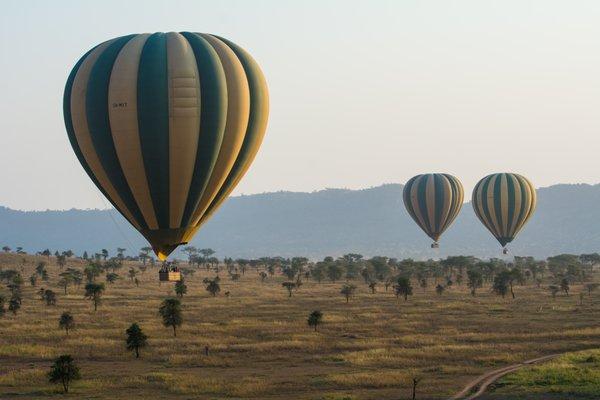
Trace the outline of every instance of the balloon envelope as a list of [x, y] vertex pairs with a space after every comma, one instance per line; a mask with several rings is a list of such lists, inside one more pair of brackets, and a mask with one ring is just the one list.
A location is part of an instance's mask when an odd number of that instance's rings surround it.
[[160, 259], [165, 259], [178, 245], [186, 243], [234, 189], [253, 161], [265, 133], [268, 115], [268, 92], [265, 79], [258, 65], [246, 51], [230, 41], [213, 35], [181, 32], [125, 35], [102, 43], [89, 51], [77, 62], [67, 80], [64, 97], [64, 118], [71, 145], [81, 164], [94, 183], [120, 213], [147, 238]]
[[448, 174], [435, 173], [418, 175], [410, 179], [404, 187], [403, 194], [403, 198], [404, 204], [409, 214], [421, 229], [431, 238], [436, 242], [444, 231], [450, 226], [459, 213], [463, 204], [464, 192], [462, 185], [456, 177]]
[[486, 176], [478, 182], [473, 191], [472, 204], [475, 212], [480, 220], [499, 242], [503, 246], [511, 242], [530, 218], [535, 210], [537, 197], [535, 189], [530, 181], [522, 175], [511, 173], [497, 173]]

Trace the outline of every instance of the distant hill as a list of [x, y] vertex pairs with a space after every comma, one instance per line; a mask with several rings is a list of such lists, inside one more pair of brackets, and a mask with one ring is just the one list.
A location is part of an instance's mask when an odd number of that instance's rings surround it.
[[[367, 256], [379, 254], [397, 257], [425, 258], [453, 254], [471, 254], [482, 257], [499, 255], [499, 245], [477, 220], [469, 203], [465, 204], [461, 213], [452, 227], [443, 236], [440, 249], [437, 253], [429, 248], [430, 240], [417, 228], [404, 209], [401, 198], [402, 184], [390, 184], [362, 190], [329, 189], [310, 193], [280, 192], [234, 197], [229, 200], [193, 240], [192, 245], [216, 249], [218, 256], [255, 257], [270, 255], [292, 256], [301, 255], [315, 259], [330, 255], [335, 256], [350, 252], [357, 252]], [[0, 245], [21, 246], [28, 251], [72, 249], [77, 255], [86, 250], [94, 253], [103, 247], [113, 251], [118, 247], [126, 247], [131, 255], [146, 244], [141, 236], [114, 210], [82, 210], [25, 212], [0, 207]], [[542, 257], [563, 252], [579, 253], [600, 251], [600, 185], [560, 185], [538, 189], [538, 211], [515, 242], [509, 246], [513, 254]]]

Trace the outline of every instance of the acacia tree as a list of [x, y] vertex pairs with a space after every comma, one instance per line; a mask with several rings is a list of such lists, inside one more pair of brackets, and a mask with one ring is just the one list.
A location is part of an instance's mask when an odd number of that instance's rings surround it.
[[600, 286], [600, 284], [598, 283], [589, 283], [585, 285], [587, 292], [588, 290], [588, 295], [590, 295], [591, 297], [592, 292], [599, 288]]
[[101, 298], [105, 288], [104, 284], [100, 283], [88, 283], [85, 287], [85, 298], [89, 299], [89, 300], [93, 301], [94, 307], [94, 311], [97, 311], [97, 307], [101, 302]]
[[59, 267], [61, 270], [65, 267], [66, 263], [66, 255], [62, 254], [64, 255], [58, 255], [56, 259], [56, 262]]
[[14, 316], [15, 315], [16, 315], [18, 311], [21, 307], [21, 299], [19, 295], [15, 294], [13, 294], [9, 301], [9, 303], [8, 310], [12, 312]]
[[437, 284], [436, 289], [435, 287], [436, 293], [437, 295], [441, 296], [445, 290], [445, 286], [441, 285], [442, 284]]
[[61, 383], [63, 387], [64, 393], [68, 393], [70, 384], [73, 380], [77, 380], [81, 378], [79, 369], [70, 355], [62, 355], [57, 359], [55, 360], [48, 375], [49, 383]]
[[424, 293], [428, 285], [428, 282], [426, 277], [421, 277], [419, 280], [419, 285], [422, 289]]
[[132, 283], [133, 283], [137, 275], [137, 271], [132, 267], [131, 267], [128, 272], [128, 275]]
[[563, 278], [560, 283], [560, 288], [568, 297], [569, 295], [569, 289], [570, 291], [569, 281], [567, 278]]
[[341, 279], [343, 275], [344, 270], [341, 266], [334, 262], [327, 267], [327, 275], [329, 279], [333, 282], [335, 282]]
[[408, 297], [408, 296], [413, 294], [413, 289], [409, 278], [405, 276], [401, 276], [397, 278], [397, 280], [396, 284], [394, 287], [396, 296], [403, 296], [404, 300], [407, 301]]
[[221, 291], [218, 278], [212, 279], [213, 280], [205, 278], [204, 282], [206, 285], [206, 290], [214, 297]]
[[119, 279], [119, 275], [116, 273], [112, 272], [108, 272], [106, 275], [106, 280], [109, 284], [113, 284]]
[[292, 293], [294, 289], [295, 287], [296, 289], [296, 284], [295, 282], [287, 281], [282, 283], [282, 286], [288, 290], [288, 297], [292, 297]]
[[182, 298], [187, 292], [187, 287], [185, 283], [183, 277], [181, 280], [177, 281], [174, 287], [175, 292], [177, 296], [177, 297]]
[[376, 281], [372, 281], [370, 282], [369, 282], [368, 286], [371, 291], [371, 292], [373, 295], [376, 291], [377, 282]]
[[322, 312], [318, 310], [314, 310], [309, 316], [307, 322], [310, 327], [313, 327], [315, 332], [316, 332], [319, 324], [321, 324], [323, 316]]
[[145, 347], [147, 343], [147, 337], [142, 331], [142, 330], [137, 323], [133, 323], [126, 331], [127, 338], [126, 341], [127, 349], [135, 351], [136, 358], [139, 358], [139, 349]]
[[183, 322], [181, 308], [181, 303], [179, 299], [175, 298], [166, 298], [162, 303], [159, 309], [159, 312], [162, 317], [163, 321], [163, 325], [166, 327], [172, 327], [175, 338], [176, 336], [176, 330]]
[[66, 333], [67, 337], [69, 333], [69, 331], [73, 329], [75, 325], [74, 319], [70, 312], [66, 311], [67, 312], [63, 312], [59, 320], [59, 328], [64, 329]]
[[51, 290], [48, 289], [44, 291], [44, 295], [43, 296], [46, 303], [46, 305], [55, 305], [56, 303], [56, 293]]
[[267, 277], [267, 273], [265, 271], [261, 271], [259, 274], [259, 275], [261, 279], [261, 283], [265, 283], [263, 282], [265, 281]]
[[483, 276], [481, 272], [481, 271], [474, 269], [469, 269], [467, 272], [468, 283], [467, 284], [470, 290], [472, 296], [475, 296], [476, 292], [477, 289], [483, 286]]
[[208, 271], [210, 267], [209, 259], [215, 252], [213, 249], [209, 248], [204, 248], [206, 249], [201, 249], [197, 251], [202, 255], [201, 260], [199, 261], [206, 265], [205, 266], [207, 270]]
[[497, 294], [502, 296], [504, 299], [509, 290], [509, 278], [510, 272], [506, 270], [500, 273], [494, 277], [493, 285], [492, 288], [493, 292]]
[[340, 293], [344, 295], [347, 303], [349, 302], [350, 297], [352, 297], [355, 292], [356, 288], [356, 286], [352, 284], [344, 284], [341, 289]]

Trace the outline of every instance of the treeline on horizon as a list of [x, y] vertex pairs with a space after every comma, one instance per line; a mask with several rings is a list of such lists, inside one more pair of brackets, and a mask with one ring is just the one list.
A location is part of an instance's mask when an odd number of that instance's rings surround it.
[[[349, 253], [336, 258], [329, 256], [315, 262], [305, 257], [263, 257], [251, 259], [225, 257], [220, 259], [215, 256], [215, 251], [209, 248], [199, 249], [193, 246], [183, 247], [187, 260], [174, 259], [167, 264], [179, 267], [184, 277], [192, 276], [197, 269], [202, 268], [215, 273], [218, 278], [220, 271], [226, 271], [231, 280], [237, 280], [250, 269], [257, 271], [262, 280], [280, 274], [288, 279], [283, 285], [291, 295], [306, 280], [335, 282], [340, 281], [362, 280], [374, 293], [376, 286], [381, 285], [387, 290], [391, 287], [397, 290], [400, 283], [406, 287], [398, 295], [406, 297], [412, 293], [412, 281], [422, 288], [426, 288], [432, 279], [438, 294], [455, 284], [460, 285], [466, 282], [472, 294], [489, 282], [492, 286], [492, 290], [503, 297], [509, 293], [515, 298], [513, 286], [533, 283], [539, 288], [546, 276], [550, 277], [552, 284], [548, 287], [553, 297], [561, 290], [568, 295], [570, 284], [592, 282], [594, 267], [600, 263], [600, 253], [580, 254], [561, 254], [541, 260], [530, 256], [515, 256], [510, 260], [496, 258], [482, 259], [466, 255], [450, 256], [443, 259], [418, 261], [411, 258], [400, 259], [381, 256], [366, 258], [357, 253]], [[113, 256], [106, 248], [89, 255], [87, 251], [78, 257], [70, 250], [52, 252], [49, 248], [38, 252], [34, 255], [46, 257], [56, 256], [56, 264], [62, 269], [70, 259], [78, 259], [88, 263], [79, 278], [90, 282], [103, 272], [117, 279], [116, 271], [123, 267], [124, 262], [139, 262], [141, 270], [162, 264], [154, 258], [150, 247], [142, 247], [137, 256], [127, 256], [125, 248], [118, 248]], [[0, 271], [0, 279], [9, 281], [12, 277], [6, 276], [11, 270]], [[598, 284], [588, 283], [588, 291], [596, 290]], [[28, 254], [19, 247], [15, 249], [17, 254]], [[2, 249], [6, 254], [13, 250], [5, 245]]]

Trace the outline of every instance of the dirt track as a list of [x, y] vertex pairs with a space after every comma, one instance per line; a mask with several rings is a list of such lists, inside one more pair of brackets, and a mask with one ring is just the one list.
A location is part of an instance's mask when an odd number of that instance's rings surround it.
[[490, 385], [503, 376], [526, 366], [550, 360], [563, 354], [554, 354], [527, 360], [521, 363], [510, 365], [484, 374], [471, 381], [459, 392], [448, 400], [471, 400], [476, 399], [483, 395], [489, 386]]

